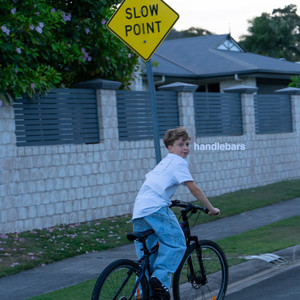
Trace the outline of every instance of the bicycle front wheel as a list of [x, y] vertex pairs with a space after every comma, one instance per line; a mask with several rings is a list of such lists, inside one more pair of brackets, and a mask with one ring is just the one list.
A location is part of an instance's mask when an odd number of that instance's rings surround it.
[[137, 280], [137, 274], [139, 267], [137, 263], [131, 260], [125, 259], [121, 259], [112, 263], [102, 272], [98, 278], [94, 288], [91, 300], [113, 300], [111, 299], [119, 300], [138, 299], [149, 300], [149, 294], [148, 285], [144, 276], [136, 290], [135, 287]]
[[[203, 240], [198, 242], [200, 243], [201, 251], [197, 250], [195, 244], [189, 246], [181, 263], [174, 275], [173, 284], [173, 292], [175, 300], [191, 299], [204, 300], [219, 300], [224, 299], [228, 282], [228, 267], [225, 255], [221, 248], [217, 244], [212, 241], [207, 240]], [[201, 271], [203, 267], [205, 269]]]

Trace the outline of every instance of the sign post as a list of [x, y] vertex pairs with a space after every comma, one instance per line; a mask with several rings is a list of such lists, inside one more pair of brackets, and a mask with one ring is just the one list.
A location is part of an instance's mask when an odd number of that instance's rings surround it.
[[151, 63], [150, 59], [158, 47], [168, 34], [179, 18], [178, 14], [162, 0], [124, 0], [107, 24], [107, 28], [129, 47], [134, 51], [146, 62], [148, 82], [150, 94], [151, 108], [154, 133], [154, 140], [156, 159], [157, 164], [161, 159], [160, 146], [156, 104], [155, 90]]
[[153, 78], [152, 66], [151, 61], [151, 60], [146, 62], [147, 72], [148, 83], [150, 95], [151, 107], [152, 121], [153, 125], [154, 137], [154, 143], [155, 149], [156, 161], [157, 165], [160, 162], [161, 158], [160, 144], [159, 131], [158, 121], [157, 117], [156, 98], [155, 88]]

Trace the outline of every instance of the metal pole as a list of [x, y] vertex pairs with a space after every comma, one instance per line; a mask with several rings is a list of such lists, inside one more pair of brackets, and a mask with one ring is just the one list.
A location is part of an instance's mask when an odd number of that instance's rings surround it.
[[147, 72], [148, 83], [150, 95], [151, 109], [153, 126], [154, 136], [154, 142], [156, 159], [156, 163], [160, 163], [161, 159], [160, 142], [159, 133], [156, 103], [156, 96], [154, 83], [153, 76], [151, 60], [150, 60], [146, 62]]

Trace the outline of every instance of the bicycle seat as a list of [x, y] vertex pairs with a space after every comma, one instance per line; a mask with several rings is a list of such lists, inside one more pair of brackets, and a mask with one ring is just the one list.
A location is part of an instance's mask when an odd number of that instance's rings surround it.
[[142, 243], [145, 242], [146, 238], [150, 235], [154, 233], [154, 230], [152, 229], [148, 229], [148, 230], [140, 232], [132, 232], [127, 234], [127, 236], [128, 240], [132, 241], [137, 240]]

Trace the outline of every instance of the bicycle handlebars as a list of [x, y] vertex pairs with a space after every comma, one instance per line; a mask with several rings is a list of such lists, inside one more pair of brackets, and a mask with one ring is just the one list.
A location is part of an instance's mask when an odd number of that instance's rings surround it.
[[209, 210], [205, 207], [195, 205], [189, 202], [183, 202], [179, 200], [171, 200], [172, 203], [170, 207], [180, 207], [185, 208], [185, 211], [186, 213], [191, 212], [193, 214], [194, 214], [198, 211], [196, 210], [200, 210], [207, 214], [209, 213]]

